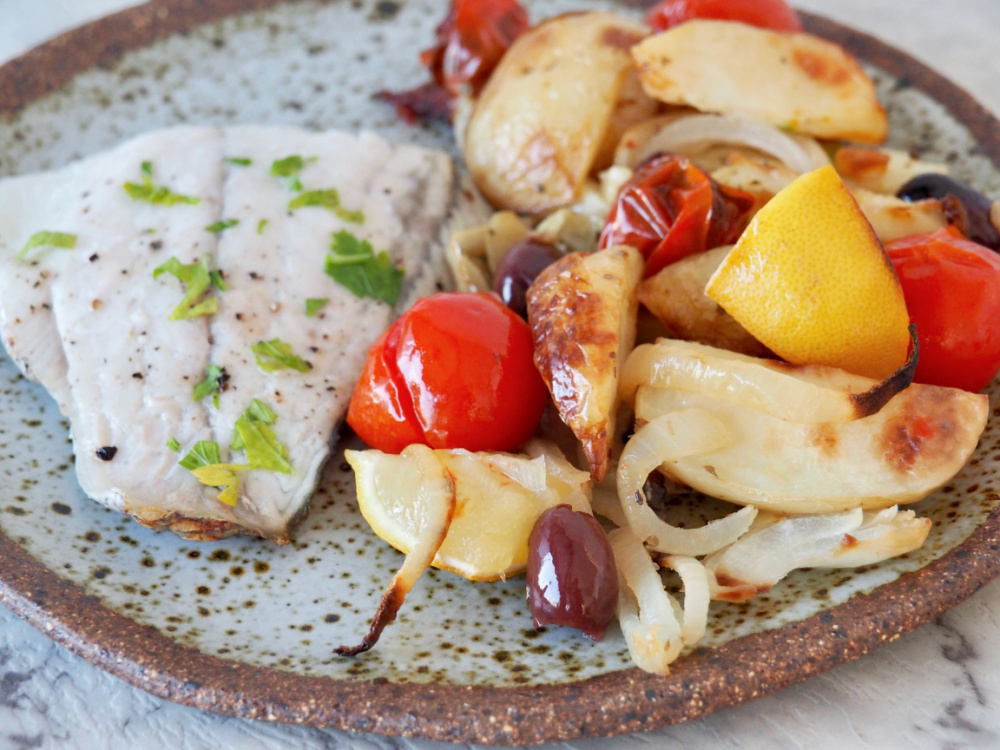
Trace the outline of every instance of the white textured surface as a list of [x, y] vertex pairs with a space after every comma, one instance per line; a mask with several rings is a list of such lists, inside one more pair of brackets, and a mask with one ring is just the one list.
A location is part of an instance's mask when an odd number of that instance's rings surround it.
[[[984, 748], [1000, 746], [1000, 628], [1000, 582], [993, 583], [934, 623], [854, 663], [767, 698], [681, 726], [607, 742], [580, 742], [573, 747], [626, 749], [631, 747], [777, 749], [841, 750], [845, 748]], [[434, 743], [401, 741], [230, 719], [167, 703], [127, 686], [73, 656], [0, 607], [0, 748], [69, 747], [178, 749], [210, 747], [323, 748], [439, 747]], [[867, 31], [909, 52], [960, 84], [1000, 115], [999, 63], [995, 56], [995, 34], [1000, 25], [1000, 3], [995, 0], [884, 0], [799, 0], [798, 5]], [[68, 27], [129, 4], [119, 0], [0, 0], [0, 62]]]

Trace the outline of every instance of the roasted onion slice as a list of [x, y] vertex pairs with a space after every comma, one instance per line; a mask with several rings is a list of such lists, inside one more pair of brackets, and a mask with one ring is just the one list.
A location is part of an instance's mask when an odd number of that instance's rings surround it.
[[757, 511], [749, 506], [699, 528], [684, 529], [673, 526], [660, 519], [647, 503], [642, 489], [649, 474], [662, 464], [685, 457], [709, 453], [727, 446], [731, 439], [728, 431], [719, 419], [710, 413], [699, 409], [687, 409], [661, 415], [640, 427], [625, 446], [618, 465], [618, 494], [626, 517], [633, 533], [652, 549], [666, 553], [694, 556], [709, 554], [732, 543], [749, 528]]

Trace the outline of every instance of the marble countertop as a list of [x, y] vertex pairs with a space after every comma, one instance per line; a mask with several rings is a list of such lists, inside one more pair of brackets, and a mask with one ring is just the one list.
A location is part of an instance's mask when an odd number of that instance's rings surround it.
[[[860, 660], [760, 700], [692, 722], [648, 734], [573, 743], [572, 748], [598, 747], [622, 750], [647, 746], [709, 750], [740, 748], [839, 750], [846, 748], [905, 748], [917, 750], [1000, 747], [1000, 614], [1000, 581], [995, 581], [938, 620]], [[447, 747], [433, 742], [412, 741], [280, 725], [224, 717], [169, 703], [126, 685], [64, 650], [0, 605], [0, 748], [132, 748], [182, 750], [207, 747], [276, 748], [338, 748]], [[1000, 10], [999, 0], [880, 0], [797, 0], [796, 5], [872, 33], [919, 58], [964, 88], [1000, 116], [1000, 64], [995, 53]], [[0, 63], [64, 30], [131, 4], [126, 0], [0, 0]]]

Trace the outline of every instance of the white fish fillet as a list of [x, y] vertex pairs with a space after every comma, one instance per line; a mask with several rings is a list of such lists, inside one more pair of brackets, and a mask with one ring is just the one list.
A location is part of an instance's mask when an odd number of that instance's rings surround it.
[[[71, 422], [79, 481], [86, 494], [153, 527], [165, 527], [190, 538], [211, 539], [246, 531], [285, 543], [293, 522], [306, 509], [369, 348], [404, 305], [431, 291], [444, 280], [438, 238], [453, 205], [452, 163], [444, 153], [393, 144], [369, 134], [309, 133], [298, 129], [245, 126], [221, 129], [186, 127], [154, 132], [55, 172], [0, 180], [0, 328], [7, 351], [26, 375], [45, 385]], [[228, 506], [177, 462], [199, 439], [218, 442], [223, 462], [246, 463], [242, 453], [227, 454], [236, 420], [256, 397], [278, 414], [272, 429], [288, 451], [293, 474], [256, 470], [242, 472], [237, 506]], [[406, 271], [404, 295], [396, 309], [383, 302], [357, 296], [322, 272], [333, 233], [345, 229], [385, 251]], [[180, 281], [167, 273], [154, 280], [152, 271], [170, 257], [190, 264], [208, 253], [227, 278], [215, 315], [168, 321], [186, 291]], [[272, 162], [297, 154], [307, 161], [299, 176], [304, 190], [337, 188], [344, 208], [363, 211], [363, 223], [347, 221], [323, 207], [287, 208], [295, 193], [288, 180], [270, 175]], [[289, 369], [266, 372], [258, 366], [250, 346], [278, 337], [313, 366], [307, 373]], [[122, 186], [140, 180], [143, 161], [153, 166], [153, 183], [201, 200], [197, 204], [157, 205], [131, 199]], [[191, 389], [204, 378], [208, 363], [224, 367], [230, 379], [215, 408], [210, 397], [194, 402]], [[34, 233], [45, 230], [77, 235], [74, 250], [37, 248], [19, 262], [14, 257]], [[306, 299], [330, 299], [319, 315], [306, 316]], [[217, 234], [205, 228], [225, 218], [239, 223]], [[182, 445], [179, 453], [166, 448], [172, 438]]]

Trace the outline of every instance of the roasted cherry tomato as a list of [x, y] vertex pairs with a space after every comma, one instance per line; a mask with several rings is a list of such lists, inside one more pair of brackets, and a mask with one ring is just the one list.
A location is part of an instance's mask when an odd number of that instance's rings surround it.
[[515, 0], [453, 0], [446, 18], [437, 26], [435, 45], [421, 53], [421, 63], [432, 73], [433, 81], [410, 90], [399, 92], [381, 91], [378, 96], [395, 106], [398, 114], [410, 124], [421, 117], [451, 121], [454, 99], [465, 86], [469, 86], [474, 95], [478, 94], [506, 51], [517, 37], [530, 26], [527, 11]]
[[391, 327], [371, 349], [362, 375], [353, 395], [346, 421], [369, 446], [388, 452], [398, 452], [411, 443], [422, 443], [435, 448], [462, 448], [473, 451], [514, 451], [535, 432], [548, 400], [548, 392], [533, 362], [533, 345], [529, 326], [491, 294], [443, 293], [420, 300]]
[[1000, 256], [986, 248], [965, 238], [952, 227], [931, 233], [903, 238], [886, 245], [886, 250], [899, 276], [911, 321], [916, 323], [920, 349], [919, 362], [914, 379], [918, 382], [956, 387], [976, 392], [988, 385], [1000, 368]]
[[646, 257], [645, 276], [652, 276], [667, 265], [698, 252], [735, 242], [745, 227], [755, 200], [749, 193], [720, 185], [683, 157], [665, 154], [652, 157], [641, 165], [620, 191], [599, 241], [600, 248], [623, 244], [633, 246]]
[[737, 21], [759, 27], [776, 31], [802, 31], [802, 26], [795, 11], [782, 0], [662, 0], [646, 15], [646, 23], [658, 30], [664, 30], [693, 19], [709, 19]]

